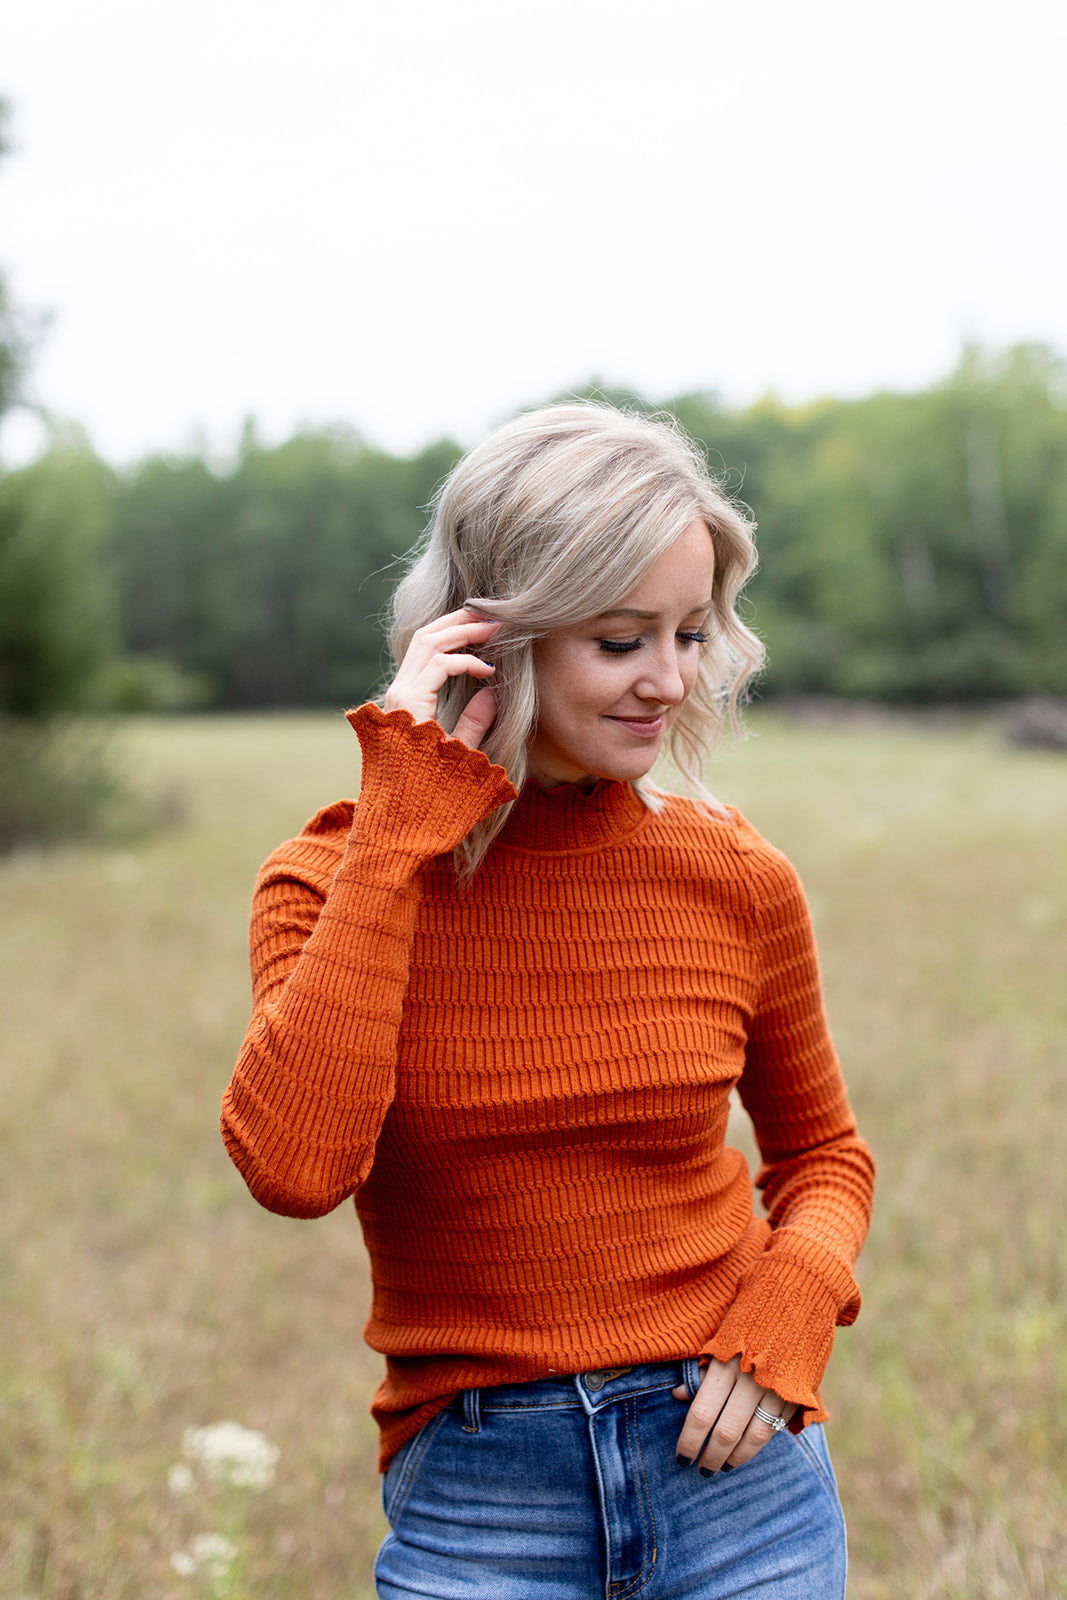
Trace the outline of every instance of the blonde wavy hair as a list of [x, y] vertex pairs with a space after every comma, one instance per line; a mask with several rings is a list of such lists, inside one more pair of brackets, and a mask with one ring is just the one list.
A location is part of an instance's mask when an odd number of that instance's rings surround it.
[[[517, 416], [459, 461], [435, 498], [431, 522], [393, 596], [388, 642], [396, 664], [402, 660], [417, 628], [465, 605], [502, 625], [491, 642], [497, 714], [482, 747], [520, 790], [527, 776], [527, 747], [538, 722], [538, 689], [533, 647], [536, 640], [617, 607], [694, 520], [705, 521], [715, 549], [712, 603], [696, 684], [668, 734], [668, 753], [694, 795], [719, 809], [701, 782], [702, 764], [727, 723], [736, 731], [746, 688], [763, 663], [763, 646], [736, 613], [737, 597], [756, 564], [753, 520], [711, 476], [702, 453], [671, 418], [634, 415], [597, 402], [556, 404]], [[476, 871], [511, 808], [505, 806], [475, 827], [457, 851], [457, 867], [464, 878]], [[448, 679], [438, 698], [438, 721], [450, 733], [479, 682], [462, 675]], [[663, 794], [646, 777], [632, 784], [651, 811], [663, 810]]]

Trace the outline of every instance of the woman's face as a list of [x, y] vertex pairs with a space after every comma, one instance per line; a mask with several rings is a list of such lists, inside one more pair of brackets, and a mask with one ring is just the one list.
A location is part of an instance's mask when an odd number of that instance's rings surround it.
[[528, 747], [529, 774], [547, 789], [566, 782], [590, 788], [597, 779], [631, 780], [645, 775], [654, 764], [668, 730], [695, 684], [704, 629], [711, 605], [714, 552], [708, 527], [700, 519], [693, 521], [638, 584], [608, 612], [549, 636], [534, 645], [540, 700], [539, 722]]

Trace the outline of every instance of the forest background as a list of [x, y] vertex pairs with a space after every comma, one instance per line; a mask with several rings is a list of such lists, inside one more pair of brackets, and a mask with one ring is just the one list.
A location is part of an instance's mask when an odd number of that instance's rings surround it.
[[[372, 692], [382, 676], [381, 613], [403, 557], [420, 534], [434, 491], [461, 452], [455, 440], [439, 440], [407, 459], [382, 452], [343, 426], [307, 431], [268, 448], [248, 421], [236, 460], [220, 464], [205, 453], [151, 457], [121, 472], [99, 459], [75, 429], [59, 430], [43, 457], [0, 484], [0, 706], [28, 717], [79, 705], [112, 709], [315, 707], [348, 704]], [[813, 693], [923, 703], [1067, 692], [1062, 620], [1067, 610], [1067, 367], [1052, 348], [1030, 344], [998, 352], [966, 349], [955, 373], [923, 392], [788, 406], [771, 396], [743, 409], [725, 409], [710, 392], [669, 398], [661, 402], [703, 446], [727, 489], [756, 510], [761, 567], [749, 590], [749, 619], [771, 644], [765, 694]], [[580, 392], [651, 410], [648, 399], [591, 386]]]
[[[0, 737], [19, 739], [21, 726], [68, 712], [344, 706], [374, 693], [384, 672], [381, 618], [400, 565], [422, 530], [434, 492], [462, 451], [455, 439], [437, 439], [410, 456], [389, 455], [343, 423], [305, 429], [280, 443], [264, 444], [251, 416], [229, 461], [209, 449], [152, 455], [120, 470], [98, 457], [75, 423], [52, 423], [39, 458], [0, 480]], [[771, 644], [764, 695], [819, 694], [907, 703], [995, 700], [1033, 694], [1067, 694], [1062, 618], [1067, 610], [1067, 361], [1051, 346], [1030, 342], [1001, 349], [965, 348], [954, 372], [922, 391], [789, 404], [771, 395], [746, 406], [726, 406], [713, 390], [652, 398], [591, 383], [578, 391], [641, 410], [666, 410], [702, 445], [726, 490], [755, 510], [761, 563], [746, 600], [750, 622]], [[0, 417], [25, 401], [25, 378], [39, 339], [0, 281]], [[7, 117], [0, 104], [0, 152]]]

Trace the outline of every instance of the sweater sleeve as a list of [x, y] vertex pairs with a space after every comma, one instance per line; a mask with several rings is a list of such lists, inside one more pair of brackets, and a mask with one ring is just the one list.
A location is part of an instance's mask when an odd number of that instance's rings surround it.
[[762, 1159], [755, 1183], [762, 1191], [772, 1230], [765, 1251], [741, 1279], [735, 1300], [705, 1352], [725, 1362], [740, 1353], [744, 1370], [785, 1399], [822, 1413], [817, 1389], [832, 1349], [835, 1325], [854, 1322], [861, 1297], [852, 1271], [868, 1230], [875, 1168], [868, 1148], [858, 1135], [825, 1017], [813, 933], [805, 900], [796, 874], [785, 858], [762, 843], [754, 855], [754, 919], [758, 958], [758, 990], [739, 1093], [752, 1122]]
[[222, 1131], [229, 1153], [256, 1199], [271, 1211], [302, 1218], [323, 1215], [357, 1190], [370, 1171], [379, 1130], [394, 1095], [397, 1037], [406, 991], [424, 863], [455, 848], [477, 822], [516, 795], [504, 771], [430, 722], [416, 723], [406, 710], [386, 714], [370, 703], [348, 715], [363, 748], [363, 779], [351, 826], [331, 882], [329, 853], [306, 835], [273, 855], [260, 873], [254, 896], [250, 937], [253, 1013], [223, 1104]]

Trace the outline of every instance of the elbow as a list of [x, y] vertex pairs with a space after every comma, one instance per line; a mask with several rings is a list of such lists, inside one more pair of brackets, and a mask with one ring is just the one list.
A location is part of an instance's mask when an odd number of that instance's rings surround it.
[[263, 1207], [274, 1214], [290, 1218], [311, 1220], [325, 1215], [332, 1211], [349, 1196], [345, 1193], [323, 1195], [303, 1192], [290, 1186], [278, 1182], [270, 1175], [258, 1174], [254, 1176], [244, 1176], [247, 1186], [254, 1199]]
[[249, 1191], [258, 1204], [274, 1214], [297, 1219], [313, 1219], [330, 1213], [354, 1192], [354, 1186], [324, 1181], [325, 1177], [308, 1170], [302, 1164], [298, 1171], [286, 1172], [265, 1159], [263, 1155], [246, 1145], [232, 1125], [228, 1124], [224, 1114], [221, 1126], [222, 1136], [230, 1158], [244, 1180]]

